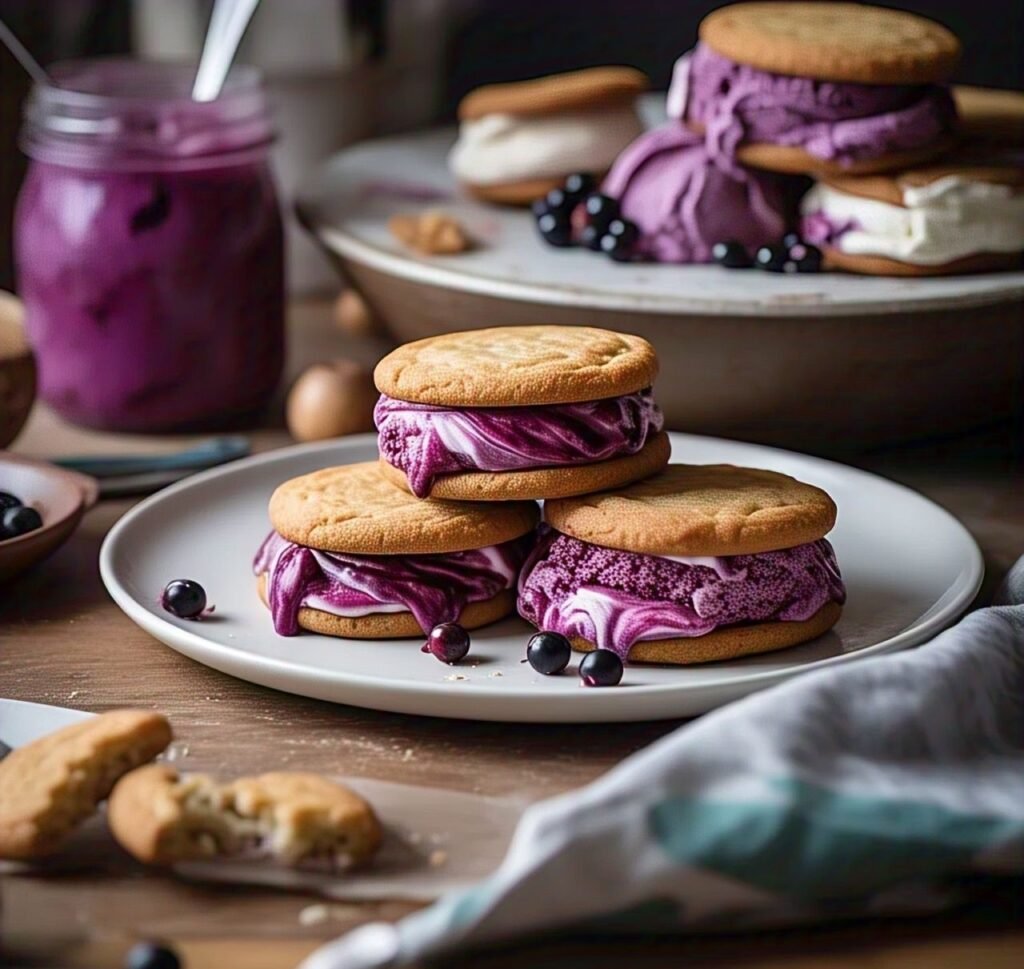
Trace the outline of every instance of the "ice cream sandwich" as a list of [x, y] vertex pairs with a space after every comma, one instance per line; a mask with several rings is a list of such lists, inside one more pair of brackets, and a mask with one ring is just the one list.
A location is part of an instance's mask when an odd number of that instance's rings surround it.
[[469, 630], [500, 619], [514, 610], [516, 576], [530, 548], [539, 513], [534, 502], [510, 502], [498, 505], [421, 501], [384, 479], [377, 461], [320, 470], [285, 482], [272, 495], [268, 510], [273, 529], [261, 546], [253, 564], [260, 596], [270, 608], [276, 632], [287, 637], [305, 630], [338, 637], [369, 639], [419, 636], [441, 623], [457, 622]]
[[526, 205], [563, 183], [567, 175], [577, 172], [604, 174], [621, 150], [644, 130], [634, 102], [649, 83], [642, 73], [630, 67], [600, 67], [525, 81], [484, 86], [469, 93], [459, 105], [459, 136], [449, 156], [449, 166], [456, 179], [475, 197], [501, 204]]
[[382, 470], [387, 478], [417, 496], [474, 501], [542, 499], [582, 494], [619, 486], [651, 475], [667, 464], [670, 447], [652, 389], [658, 366], [654, 348], [641, 337], [588, 327], [520, 326], [443, 334], [401, 346], [379, 362], [374, 375], [381, 396], [375, 411]]
[[837, 622], [846, 595], [833, 550], [825, 536], [835, 523], [836, 505], [823, 490], [776, 472], [723, 465], [671, 465], [660, 474], [628, 487], [596, 495], [546, 502], [542, 538], [519, 577], [518, 613], [539, 629], [562, 633], [577, 650], [607, 649], [630, 661], [687, 664], [721, 660], [792, 646], [823, 634]]
[[676, 65], [668, 99], [668, 112], [704, 135], [709, 152], [769, 170], [794, 173], [863, 173], [899, 170], [939, 155], [953, 144], [956, 112], [950, 91], [943, 85], [959, 61], [960, 43], [947, 28], [915, 14], [852, 3], [819, 2], [756, 2], [735, 4], [713, 11], [700, 25], [698, 46]]
[[961, 152], [932, 165], [890, 175], [829, 177], [819, 181], [801, 201], [803, 238], [822, 247], [828, 267], [875, 275], [918, 276], [990, 271], [1020, 267], [1024, 250], [1024, 165], [1000, 157], [992, 148], [975, 153]]

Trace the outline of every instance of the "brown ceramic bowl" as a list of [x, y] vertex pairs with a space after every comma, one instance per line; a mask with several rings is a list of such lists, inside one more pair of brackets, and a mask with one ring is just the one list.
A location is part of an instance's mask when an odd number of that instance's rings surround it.
[[8, 580], [49, 556], [71, 535], [87, 509], [95, 503], [98, 495], [98, 486], [94, 479], [47, 463], [0, 451], [0, 489], [15, 495], [39, 512], [44, 523], [41, 528], [16, 538], [0, 541], [0, 583]]
[[25, 423], [34, 401], [36, 388], [36, 368], [33, 355], [24, 336], [22, 302], [12, 294], [0, 290], [0, 448], [5, 447], [13, 441]]

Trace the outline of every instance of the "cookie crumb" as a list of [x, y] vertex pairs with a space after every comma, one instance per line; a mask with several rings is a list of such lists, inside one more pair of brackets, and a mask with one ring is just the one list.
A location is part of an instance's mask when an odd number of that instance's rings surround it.
[[455, 673], [444, 677], [445, 680], [451, 682], [468, 680], [468, 677], [462, 674]]
[[448, 857], [447, 852], [440, 849], [435, 849], [429, 856], [428, 861], [431, 867], [439, 867], [445, 864]]
[[403, 763], [404, 762], [408, 762], [414, 759], [415, 754], [413, 748], [406, 748], [401, 759]]
[[299, 924], [306, 927], [318, 925], [332, 920], [341, 921], [351, 920], [360, 916], [362, 911], [358, 906], [350, 905], [330, 905], [320, 903], [309, 905], [300, 910], [298, 917]]
[[495, 670], [488, 675], [493, 678], [503, 677], [503, 672], [500, 670]]
[[473, 242], [463, 226], [457, 219], [440, 210], [430, 209], [418, 215], [396, 215], [389, 219], [388, 226], [390, 232], [399, 242], [425, 255], [439, 255], [460, 253], [472, 248]]

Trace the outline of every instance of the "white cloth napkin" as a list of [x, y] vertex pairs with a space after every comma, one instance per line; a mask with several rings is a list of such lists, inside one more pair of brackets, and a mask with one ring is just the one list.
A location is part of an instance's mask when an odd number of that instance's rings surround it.
[[999, 605], [972, 613], [954, 627], [914, 651], [824, 669], [744, 699], [680, 728], [582, 789], [532, 806], [524, 813], [505, 860], [492, 876], [392, 925], [369, 924], [317, 950], [301, 969], [363, 969], [405, 966], [425, 957], [569, 926], [590, 931], [663, 931], [824, 918], [948, 904], [958, 874], [1024, 872], [1024, 559], [1020, 560], [996, 597]]

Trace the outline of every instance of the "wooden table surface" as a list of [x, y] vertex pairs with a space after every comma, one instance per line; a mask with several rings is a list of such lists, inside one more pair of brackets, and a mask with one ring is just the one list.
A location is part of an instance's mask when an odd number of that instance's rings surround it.
[[[168, 649], [134, 626], [107, 597], [97, 573], [97, 555], [104, 534], [132, 502], [104, 501], [87, 516], [77, 534], [44, 566], [0, 590], [0, 696], [99, 711], [127, 705], [161, 709], [173, 722], [186, 769], [228, 773], [305, 768], [490, 794], [549, 795], [583, 784], [678, 725], [670, 722], [594, 727], [466, 723], [378, 713], [299, 698], [253, 686], [205, 668]], [[320, 941], [368, 919], [395, 919], [414, 907], [400, 902], [334, 906], [309, 912], [316, 899], [281, 892], [202, 887], [147, 872], [126, 861], [100, 878], [86, 869], [59, 876], [40, 874], [0, 877], [0, 945], [37, 965], [118, 966], [124, 947], [136, 938], [170, 938], [186, 954], [188, 967], [288, 968]], [[652, 966], [732, 964], [766, 969], [777, 966], [1021, 966], [1024, 962], [1020, 883], [1013, 883], [963, 912], [927, 920], [870, 923], [746, 937], [660, 941], [634, 939], [596, 945], [583, 938], [505, 950], [499, 955], [460, 959], [458, 966]], [[969, 441], [935, 443], [857, 458], [856, 463], [905, 482], [949, 508], [966, 523], [984, 549], [989, 574], [982, 598], [1024, 549], [1024, 476], [1004, 433], [997, 431]], [[187, 439], [122, 437], [74, 430], [39, 406], [14, 450], [32, 455], [173, 449]], [[329, 303], [314, 300], [293, 306], [291, 374], [311, 361], [345, 353], [372, 359], [381, 348], [370, 343], [353, 347], [331, 327]], [[252, 435], [254, 449], [267, 449], [288, 443], [284, 429], [269, 424]]]

